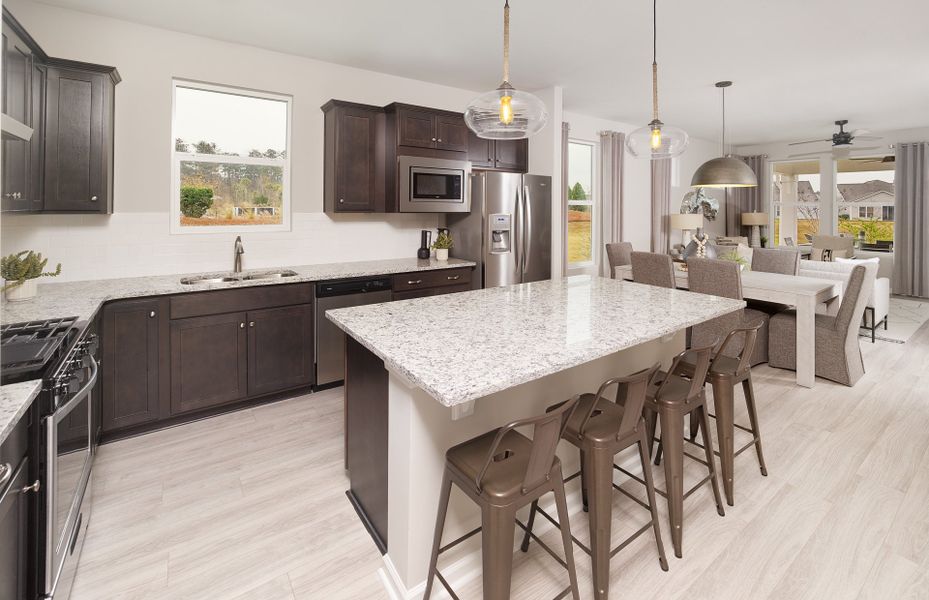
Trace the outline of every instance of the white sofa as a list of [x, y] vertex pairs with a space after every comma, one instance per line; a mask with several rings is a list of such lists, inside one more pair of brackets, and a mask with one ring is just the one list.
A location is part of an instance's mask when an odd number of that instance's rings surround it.
[[[837, 258], [835, 262], [828, 262], [809, 260], [800, 260], [799, 276], [815, 277], [840, 280], [846, 282], [851, 271], [857, 264], [874, 264], [873, 270], [876, 274], [879, 263], [879, 259], [872, 259], [862, 260]], [[890, 298], [890, 280], [886, 277], [876, 277], [873, 289], [866, 306], [862, 327], [870, 330], [873, 343], [875, 338], [875, 331], [879, 324], [883, 324], [886, 330]]]

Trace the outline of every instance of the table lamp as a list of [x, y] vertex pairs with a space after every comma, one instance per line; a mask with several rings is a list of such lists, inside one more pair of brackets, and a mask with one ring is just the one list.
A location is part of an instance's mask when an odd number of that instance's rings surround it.
[[703, 213], [677, 213], [670, 215], [670, 228], [682, 230], [682, 245], [686, 248], [690, 242], [692, 237], [691, 231], [698, 231], [703, 227]]
[[744, 226], [751, 226], [752, 228], [750, 243], [752, 247], [761, 247], [760, 234], [760, 226], [768, 225], [768, 214], [763, 212], [746, 212], [741, 214], [741, 224]]

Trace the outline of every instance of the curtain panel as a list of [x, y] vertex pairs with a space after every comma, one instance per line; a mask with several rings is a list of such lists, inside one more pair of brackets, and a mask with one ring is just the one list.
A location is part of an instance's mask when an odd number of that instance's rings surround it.
[[749, 231], [749, 227], [743, 227], [741, 223], [742, 212], [767, 212], [764, 203], [764, 195], [768, 185], [767, 176], [767, 158], [763, 155], [737, 157], [749, 165], [755, 174], [758, 182], [758, 186], [751, 188], [727, 188], [725, 192], [726, 230], [726, 236], [743, 236], [743, 231]]
[[568, 218], [568, 211], [569, 165], [569, 148], [570, 126], [568, 122], [562, 122], [561, 131], [561, 188], [562, 222], [561, 226], [562, 230], [562, 276], [566, 276], [568, 267], [568, 230], [567, 226]]
[[606, 253], [606, 244], [622, 241], [623, 199], [623, 174], [625, 134], [621, 132], [609, 131], [602, 131], [600, 135], [600, 164], [601, 214], [600, 272], [602, 276], [609, 277], [609, 262]]
[[669, 216], [671, 212], [671, 158], [651, 160], [651, 252], [666, 254], [670, 252]]
[[895, 197], [893, 290], [894, 294], [929, 298], [929, 142], [897, 144], [895, 152]]

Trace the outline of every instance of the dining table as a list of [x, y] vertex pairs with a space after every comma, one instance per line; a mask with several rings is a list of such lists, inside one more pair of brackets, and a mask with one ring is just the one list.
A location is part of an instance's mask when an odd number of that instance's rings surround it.
[[[756, 300], [793, 306], [796, 311], [797, 324], [796, 331], [797, 362], [796, 369], [796, 383], [801, 386], [810, 388], [814, 387], [815, 381], [816, 348], [815, 339], [815, 316], [818, 306], [824, 305], [827, 313], [834, 314], [841, 300], [844, 285], [841, 281], [821, 278], [746, 270], [741, 273], [743, 299]], [[683, 263], [674, 263], [675, 282], [679, 289], [688, 289], [688, 274]], [[633, 280], [631, 265], [615, 266], [615, 274], [617, 279]]]

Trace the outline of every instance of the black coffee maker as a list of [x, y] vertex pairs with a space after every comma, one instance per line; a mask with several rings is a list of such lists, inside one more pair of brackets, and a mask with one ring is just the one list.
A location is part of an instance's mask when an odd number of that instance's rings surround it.
[[421, 230], [421, 245], [417, 252], [417, 258], [422, 259], [430, 259], [430, 248], [432, 241], [432, 230]]

